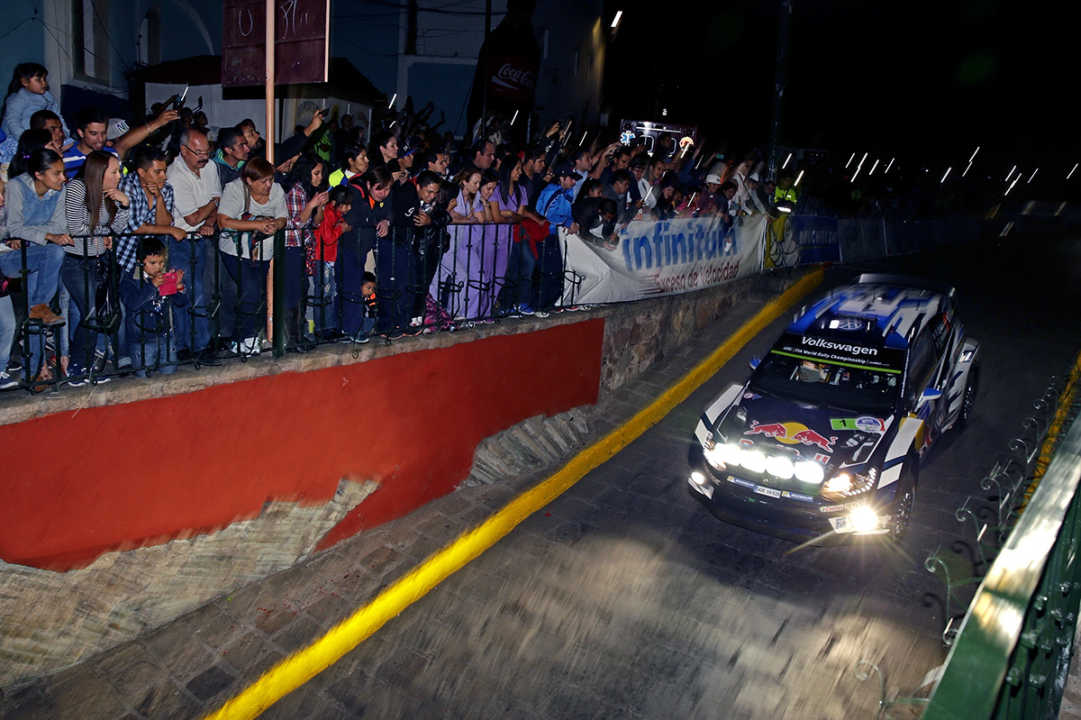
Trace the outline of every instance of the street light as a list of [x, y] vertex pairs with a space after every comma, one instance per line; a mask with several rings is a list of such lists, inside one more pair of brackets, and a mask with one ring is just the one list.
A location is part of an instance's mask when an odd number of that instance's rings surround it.
[[615, 15], [610, 25], [610, 29], [616, 29], [620, 22], [623, 14], [623, 10], [618, 10]]

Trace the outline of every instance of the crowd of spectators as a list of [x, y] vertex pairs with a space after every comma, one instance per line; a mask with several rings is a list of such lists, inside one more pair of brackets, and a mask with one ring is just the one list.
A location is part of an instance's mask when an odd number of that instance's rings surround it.
[[[171, 372], [182, 361], [214, 366], [227, 356], [250, 357], [267, 348], [275, 321], [284, 325], [290, 350], [304, 351], [324, 341], [366, 342], [375, 335], [390, 339], [506, 317], [544, 314], [560, 305], [565, 277], [559, 227], [608, 252], [619, 245], [619, 228], [634, 220], [712, 215], [729, 228], [753, 213], [776, 215], [784, 191], [762, 180], [762, 158], [751, 156], [736, 163], [673, 136], [607, 143], [577, 135], [570, 122], [556, 122], [534, 141], [514, 141], [513, 120], [494, 118], [470, 143], [428, 126], [424, 113], [391, 112], [374, 128], [370, 144], [352, 118], [320, 111], [271, 152], [252, 119], [211, 132], [205, 112], [158, 104], [144, 122], [129, 124], [87, 108], [66, 122], [48, 88], [47, 68], [28, 62], [16, 67], [4, 104], [0, 148], [0, 288], [0, 388], [28, 387], [51, 381], [75, 385], [106, 380], [106, 360], [140, 375]], [[271, 267], [277, 262], [284, 272], [283, 302], [274, 303]]]

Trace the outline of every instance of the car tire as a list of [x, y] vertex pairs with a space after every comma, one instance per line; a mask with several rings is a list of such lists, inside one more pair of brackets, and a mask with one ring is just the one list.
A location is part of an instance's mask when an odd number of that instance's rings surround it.
[[979, 367], [973, 367], [970, 372], [963, 392], [962, 403], [956, 425], [958, 429], [962, 429], [967, 426], [970, 420], [978, 391], [979, 377]]
[[903, 539], [909, 528], [914, 507], [916, 494], [915, 472], [913, 462], [909, 459], [903, 467], [898, 486], [891, 508], [889, 526], [889, 535], [892, 540], [899, 541]]

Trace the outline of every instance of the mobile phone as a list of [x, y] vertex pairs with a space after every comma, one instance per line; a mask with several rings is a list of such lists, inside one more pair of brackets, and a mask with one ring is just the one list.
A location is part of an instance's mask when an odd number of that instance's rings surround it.
[[165, 296], [173, 295], [178, 293], [178, 281], [177, 270], [167, 272], [162, 275], [163, 280], [162, 284], [158, 287], [159, 295], [164, 297]]

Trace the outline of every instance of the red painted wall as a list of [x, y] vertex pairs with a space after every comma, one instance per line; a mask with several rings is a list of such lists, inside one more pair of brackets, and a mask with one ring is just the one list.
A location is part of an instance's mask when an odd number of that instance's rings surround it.
[[376, 479], [382, 485], [323, 539], [322, 547], [404, 514], [456, 487], [467, 476], [478, 441], [535, 414], [553, 414], [597, 401], [604, 322], [600, 318], [528, 334], [498, 336], [445, 348], [405, 353], [356, 364], [303, 373], [288, 373], [215, 387], [185, 395], [59, 414], [0, 428], [0, 447], [20, 451], [3, 453], [4, 500], [0, 505], [0, 557], [9, 562], [61, 570], [85, 565], [106, 550], [163, 541], [185, 531], [213, 529], [256, 514], [269, 498], [324, 503], [331, 498], [342, 476]]

